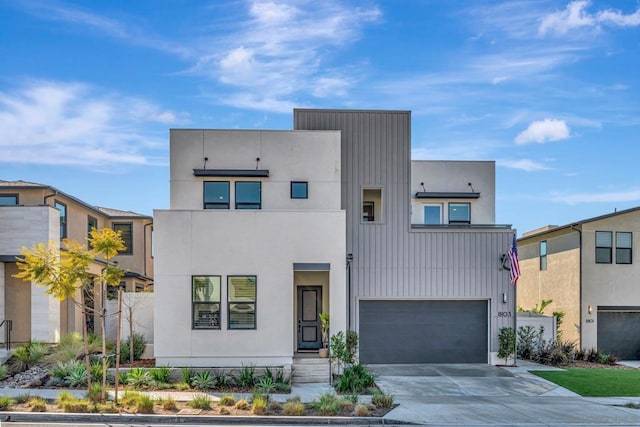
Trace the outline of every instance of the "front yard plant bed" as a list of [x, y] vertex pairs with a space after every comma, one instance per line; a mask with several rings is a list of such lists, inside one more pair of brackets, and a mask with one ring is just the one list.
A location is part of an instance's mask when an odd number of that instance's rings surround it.
[[570, 367], [563, 371], [532, 371], [532, 373], [557, 384], [583, 396], [593, 397], [640, 396], [640, 370], [636, 369], [606, 369], [574, 368]]

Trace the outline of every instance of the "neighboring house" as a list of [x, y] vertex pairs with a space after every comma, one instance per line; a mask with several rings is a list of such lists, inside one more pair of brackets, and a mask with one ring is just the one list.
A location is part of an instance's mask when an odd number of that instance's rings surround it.
[[331, 313], [331, 334], [350, 328], [360, 332], [359, 358], [362, 363], [494, 362], [497, 351], [499, 328], [514, 325], [515, 292], [499, 259], [509, 250], [514, 232], [509, 226], [495, 225], [495, 166], [493, 162], [411, 162], [411, 115], [408, 111], [294, 110], [294, 131], [228, 130], [171, 130], [170, 210], [155, 210], [154, 252], [156, 261], [154, 334], [156, 363], [195, 366], [239, 366], [244, 363], [290, 365], [298, 352], [316, 352], [321, 345], [319, 312]]
[[[113, 259], [127, 272], [121, 283], [130, 291], [153, 290], [153, 262], [151, 256], [151, 230], [153, 222], [151, 217], [130, 212], [93, 206], [49, 185], [20, 181], [0, 181], [0, 320], [11, 320], [13, 327], [11, 335], [12, 342], [25, 342], [31, 340], [38, 340], [46, 342], [57, 342], [60, 336], [70, 332], [82, 330], [82, 314], [73, 301], [67, 300], [61, 302], [49, 296], [44, 295], [45, 289], [28, 284], [12, 276], [17, 273], [16, 259], [22, 247], [31, 247], [39, 243], [58, 242], [66, 238], [86, 244], [90, 229], [108, 227], [121, 231], [127, 249]], [[105, 263], [98, 259], [91, 267], [91, 271], [98, 273]], [[89, 314], [87, 320], [90, 330], [94, 328], [98, 332], [96, 319]], [[101, 299], [98, 293], [89, 300], [96, 306], [100, 307]], [[4, 331], [0, 331], [0, 339], [5, 340]]]
[[554, 300], [545, 310], [546, 315], [558, 310], [565, 313], [561, 329], [563, 340], [575, 341], [578, 346], [585, 349], [596, 348], [601, 352], [614, 354], [620, 359], [640, 359], [640, 291], [638, 284], [640, 265], [635, 258], [633, 248], [640, 244], [640, 208], [634, 208], [579, 221], [562, 226], [549, 226], [526, 233], [518, 240], [521, 274], [518, 284], [518, 305], [528, 310], [543, 300]]

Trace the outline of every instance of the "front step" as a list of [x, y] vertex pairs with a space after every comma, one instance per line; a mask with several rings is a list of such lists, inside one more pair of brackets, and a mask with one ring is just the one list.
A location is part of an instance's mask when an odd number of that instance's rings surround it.
[[304, 357], [296, 356], [293, 359], [293, 366], [294, 372], [293, 383], [301, 384], [302, 383], [330, 383], [330, 366], [328, 358], [322, 358], [305, 355]]

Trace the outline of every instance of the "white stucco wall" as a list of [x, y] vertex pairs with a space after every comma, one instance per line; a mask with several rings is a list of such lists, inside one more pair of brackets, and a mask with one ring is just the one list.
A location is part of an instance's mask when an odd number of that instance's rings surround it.
[[[345, 215], [343, 211], [310, 212], [302, 211], [173, 211], [155, 211], [154, 235], [156, 260], [154, 321], [155, 337], [154, 350], [157, 363], [175, 366], [239, 366], [250, 363], [258, 365], [290, 365], [295, 349], [293, 334], [295, 328], [293, 263], [330, 263], [330, 311], [332, 331], [344, 330], [346, 324]], [[191, 330], [191, 279], [192, 275], [221, 275], [221, 330]], [[227, 279], [229, 275], [257, 275], [257, 328], [253, 330], [227, 330]]]
[[[138, 333], [143, 335], [147, 343], [153, 343], [154, 336], [153, 329], [153, 300], [154, 294], [146, 292], [124, 292], [123, 296], [121, 332], [121, 340], [127, 340], [130, 334], [131, 320], [133, 324], [134, 333]], [[118, 305], [117, 299], [112, 300], [108, 300], [106, 304], [108, 315], [106, 325], [108, 339], [115, 341], [117, 335]], [[132, 310], [132, 315], [130, 315], [130, 307]]]
[[[471, 203], [471, 224], [495, 224], [495, 161], [421, 161], [413, 160], [411, 164], [411, 199], [412, 207], [411, 220], [412, 224], [424, 224], [424, 205], [429, 204], [438, 204], [442, 206], [442, 219], [444, 224], [448, 223], [448, 203]], [[424, 191], [420, 184], [423, 183], [427, 192], [451, 192], [470, 193], [473, 189], [467, 184], [471, 183], [474, 191], [480, 193], [480, 197], [476, 199], [415, 199], [415, 193]]]

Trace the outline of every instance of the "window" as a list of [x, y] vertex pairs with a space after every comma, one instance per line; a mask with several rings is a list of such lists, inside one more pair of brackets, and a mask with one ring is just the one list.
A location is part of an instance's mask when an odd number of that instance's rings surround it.
[[304, 181], [291, 181], [291, 199], [308, 199], [308, 182]]
[[540, 242], [540, 270], [546, 270], [547, 268], [547, 241], [545, 240]]
[[228, 276], [228, 329], [256, 329], [256, 284], [257, 280], [256, 276]]
[[124, 255], [129, 255], [133, 254], [133, 238], [132, 233], [133, 223], [113, 223], [113, 230], [117, 232], [120, 231], [122, 239], [124, 242], [126, 249], [120, 252], [119, 251], [119, 255], [126, 254]]
[[364, 188], [362, 192], [362, 222], [373, 222], [380, 223], [382, 219], [382, 188]]
[[616, 232], [616, 264], [632, 264], [632, 232]]
[[229, 209], [230, 205], [230, 197], [229, 199], [230, 185], [228, 181], [224, 181], [222, 182], [204, 182], [204, 209]]
[[470, 224], [470, 203], [449, 203], [449, 224]]
[[192, 276], [192, 329], [220, 329], [220, 300], [221, 280], [221, 276]]
[[[90, 233], [93, 229], [97, 229], [98, 227], [98, 223], [97, 219], [91, 216], [87, 216], [87, 238], [91, 240], [91, 236]], [[89, 246], [91, 247], [91, 245], [89, 242]]]
[[67, 237], [67, 206], [64, 204], [57, 201], [55, 203], [55, 208], [59, 209], [60, 215], [60, 238], [63, 239]]
[[250, 182], [240, 181], [235, 183], [235, 199], [236, 197], [235, 206], [236, 209], [261, 209], [261, 182]]
[[442, 212], [441, 205], [437, 204], [430, 205], [424, 205], [424, 224], [442, 224]]
[[0, 206], [3, 206], [18, 205], [18, 195], [16, 194], [0, 194]]
[[608, 264], [612, 263], [612, 232], [596, 231], [596, 263], [604, 263]]

